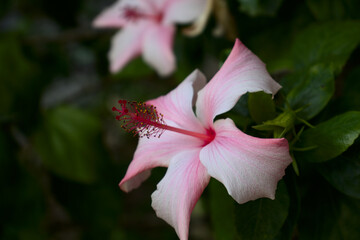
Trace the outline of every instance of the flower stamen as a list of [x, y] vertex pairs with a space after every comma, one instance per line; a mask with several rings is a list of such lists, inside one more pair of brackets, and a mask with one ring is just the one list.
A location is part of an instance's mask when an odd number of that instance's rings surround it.
[[156, 137], [160, 137], [165, 130], [167, 130], [183, 134], [202, 139], [207, 143], [211, 142], [215, 138], [213, 131], [208, 131], [208, 134], [199, 133], [182, 129], [167, 125], [163, 119], [163, 115], [157, 111], [156, 107], [152, 105], [147, 105], [146, 103], [142, 103], [134, 101], [119, 100], [118, 102], [122, 108], [118, 110], [115, 106], [111, 109], [119, 113], [116, 117], [117, 120], [121, 121], [121, 127], [125, 130], [141, 137], [145, 137], [149, 138], [152, 136]]

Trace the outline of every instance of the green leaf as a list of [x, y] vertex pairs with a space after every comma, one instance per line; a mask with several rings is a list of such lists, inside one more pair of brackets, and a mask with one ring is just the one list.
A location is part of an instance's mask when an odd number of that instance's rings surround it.
[[[24, 106], [24, 96], [29, 95], [29, 87], [36, 87], [34, 79], [34, 83], [32, 78], [36, 72], [36, 68], [33, 63], [26, 59], [20, 47], [21, 45], [17, 38], [14, 36], [10, 35], [0, 39], [0, 77], [1, 81], [0, 88], [0, 120], [3, 114], [7, 114], [11, 113], [15, 111], [16, 105]], [[19, 100], [23, 102], [19, 104]]]
[[211, 220], [215, 236], [215, 238], [220, 240], [225, 239], [235, 239], [237, 235], [235, 225], [235, 216], [234, 212], [235, 208], [234, 203], [236, 203], [228, 194], [226, 190], [223, 185], [219, 182], [215, 180], [211, 180], [209, 185], [210, 195], [210, 208]]
[[[182, 82], [194, 69], [197, 66], [202, 63], [203, 52], [205, 48], [209, 48], [204, 38], [205, 36], [192, 38], [190, 39], [181, 34], [177, 34], [174, 45], [174, 53], [176, 56], [176, 70], [173, 75], [173, 76], [178, 83]], [[214, 69], [215, 72], [218, 69]]]
[[286, 174], [284, 177], [284, 181], [286, 184], [290, 199], [290, 204], [289, 208], [288, 215], [281, 229], [274, 239], [275, 240], [286, 240], [293, 239], [293, 234], [296, 227], [297, 223], [300, 213], [300, 193], [298, 188], [297, 177], [294, 171], [287, 171], [291, 169], [287, 169]]
[[253, 201], [248, 202], [244, 204], [237, 205], [235, 210], [237, 223], [237, 229], [241, 239], [254, 240], [262, 240], [273, 239], [278, 233], [285, 221], [288, 215], [289, 205], [289, 197], [284, 182], [280, 181], [278, 187], [275, 200], [266, 199], [264, 198]]
[[360, 21], [333, 21], [318, 24], [314, 24], [307, 28], [297, 35], [291, 50], [296, 71], [282, 79], [281, 83], [291, 108], [294, 109], [303, 108], [303, 111], [297, 115], [306, 120], [310, 119], [319, 113], [324, 108], [331, 98], [334, 92], [334, 81], [335, 75], [339, 73], [352, 52], [360, 42]]
[[[136, 79], [142, 77], [144, 77], [149, 75], [154, 72], [153, 71], [141, 58], [136, 58], [128, 63], [124, 68], [115, 75], [115, 78], [120, 80], [124, 78], [132, 78]], [[141, 71], [138, 70], [141, 69]]]
[[307, 28], [297, 35], [292, 48], [292, 54], [296, 69], [300, 70], [311, 67], [318, 64], [323, 64], [336, 73], [341, 70], [352, 52], [360, 42], [360, 21], [332, 21], [312, 25]]
[[240, 10], [244, 12], [245, 12], [251, 16], [265, 15], [270, 16], [274, 16], [281, 5], [282, 4], [282, 0], [238, 0], [240, 3]]
[[275, 105], [270, 94], [267, 94], [263, 92], [257, 92], [255, 93], [249, 93], [248, 103], [249, 111], [250, 114], [253, 120], [258, 124], [274, 118], [276, 117]]
[[0, 239], [38, 240], [49, 239], [43, 222], [46, 216], [46, 208], [44, 192], [39, 183], [39, 179], [37, 179], [36, 171], [29, 172], [30, 167], [33, 163], [29, 163], [23, 158], [28, 156], [24, 154], [18, 154], [18, 147], [7, 134], [0, 129], [0, 213], [1, 211], [0, 224], [1, 228], [0, 235]]
[[55, 173], [63, 177], [73, 180], [86, 183], [91, 182], [95, 179], [95, 164], [98, 154], [96, 146], [99, 135], [100, 126], [98, 121], [94, 116], [77, 109], [69, 107], [59, 107], [45, 113], [44, 120], [44, 126], [39, 130], [35, 136], [35, 146], [44, 164]]
[[[248, 36], [250, 39], [248, 40], [247, 47], [253, 51], [265, 64], [266, 62], [266, 67], [270, 74], [274, 75], [275, 80], [277, 77], [276, 75], [280, 75], [288, 70], [293, 68], [293, 63], [290, 57], [290, 52], [289, 50], [292, 45], [292, 41], [294, 33], [291, 29], [293, 29], [291, 22], [287, 22], [281, 21], [281, 22], [270, 24], [264, 29], [261, 31], [256, 31], [256, 34]], [[264, 39], [266, 39], [266, 44], [264, 44]]]
[[316, 146], [316, 148], [312, 150], [303, 152], [295, 152], [295, 158], [302, 161], [317, 162], [324, 162], [338, 156], [354, 143], [355, 139], [360, 135], [360, 112], [356, 111], [351, 111], [335, 117], [331, 119], [303, 132], [295, 147], [302, 148]]
[[252, 121], [249, 111], [248, 104], [248, 99], [249, 93], [247, 93], [240, 97], [240, 98], [232, 110], [226, 113], [222, 116], [220, 117], [225, 118], [230, 118], [236, 123], [238, 127], [244, 131], [247, 129]]
[[[0, 130], [0, 159], [6, 159], [10, 158], [9, 150], [10, 148], [10, 142], [7, 138], [3, 130], [1, 128]], [[4, 164], [8, 161], [0, 161], [0, 174], [4, 170], [6, 165]], [[3, 174], [0, 175], [3, 176]]]
[[360, 7], [360, 2], [357, 0], [315, 0], [317, 1], [311, 0], [307, 0], [306, 3], [313, 15], [317, 20], [324, 20], [339, 19], [360, 18], [357, 11]]
[[344, 153], [338, 157], [321, 165], [318, 169], [328, 182], [334, 186], [338, 190], [352, 197], [360, 199], [360, 144], [354, 144]]
[[306, 2], [311, 11], [316, 18], [316, 19], [321, 20], [341, 19], [344, 17], [345, 13], [345, 9], [344, 2], [341, 0], [318, 0], [316, 1], [312, 0], [307, 0]]
[[286, 98], [289, 104], [292, 109], [303, 109], [297, 115], [301, 118], [306, 120], [310, 119], [319, 113], [327, 104], [333, 95], [335, 90], [334, 76], [332, 72], [329, 68], [322, 65], [315, 65], [310, 68], [306, 70], [292, 74], [287, 76], [285, 81], [290, 81], [296, 83], [293, 87], [289, 90]]
[[344, 197], [339, 194], [321, 179], [313, 179], [311, 180], [317, 184], [310, 185], [311, 187], [303, 199], [301, 209], [302, 209], [298, 227], [300, 240], [316, 239], [319, 240], [336, 240], [340, 239], [355, 240], [360, 238], [360, 230], [359, 226], [360, 216], [360, 201]]
[[360, 76], [360, 66], [358, 66], [352, 70], [348, 75], [343, 83], [342, 87], [338, 89], [337, 95], [341, 95], [335, 99], [332, 103], [331, 107], [332, 113], [348, 111], [355, 109], [360, 109], [360, 80], [359, 82]]
[[334, 230], [334, 234], [331, 240], [342, 239], [352, 240], [356, 240], [360, 238], [360, 230], [359, 226], [360, 218], [360, 200], [356, 200], [348, 198], [343, 198], [341, 202], [340, 209], [340, 216], [338, 220], [338, 224], [335, 226]]
[[2, 1], [2, 7], [0, 9], [0, 18], [2, 18], [4, 14], [8, 13], [9, 11], [10, 0], [6, 0]]
[[273, 131], [275, 136], [276, 137], [280, 137], [278, 136], [283, 135], [293, 128], [295, 123], [296, 118], [296, 114], [293, 110], [287, 109], [282, 113], [274, 119], [270, 120], [267, 121], [260, 125], [254, 126], [252, 127], [258, 130], [265, 131]]

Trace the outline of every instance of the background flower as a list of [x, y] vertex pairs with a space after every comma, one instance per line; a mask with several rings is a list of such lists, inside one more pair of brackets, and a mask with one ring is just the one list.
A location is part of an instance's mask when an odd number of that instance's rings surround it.
[[111, 49], [109, 53], [109, 58], [111, 66], [110, 69], [114, 73], [120, 70], [132, 59], [142, 54], [144, 61], [155, 69], [159, 74], [164, 76], [172, 73], [175, 69], [175, 57], [172, 51], [175, 31], [175, 24], [180, 23], [190, 23], [198, 18], [205, 9], [207, 0], [150, 0], [146, 1], [140, 0], [119, 0], [103, 11], [94, 21], [94, 27], [120, 27], [123, 29], [116, 34], [112, 41]]

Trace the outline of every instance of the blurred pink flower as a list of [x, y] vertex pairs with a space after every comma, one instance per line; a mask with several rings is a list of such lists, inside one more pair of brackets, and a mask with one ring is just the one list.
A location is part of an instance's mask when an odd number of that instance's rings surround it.
[[[263, 139], [250, 136], [239, 130], [230, 118], [213, 121], [215, 117], [232, 109], [241, 96], [247, 92], [263, 91], [267, 93], [274, 94], [282, 87], [272, 79], [266, 70], [265, 64], [237, 39], [235, 45], [224, 65], [207, 85], [204, 75], [196, 70], [189, 76], [175, 89], [166, 95], [147, 102], [148, 105], [156, 106], [156, 111], [163, 114], [160, 121], [154, 124], [146, 123], [164, 130], [160, 138], [140, 138], [134, 157], [125, 176], [119, 184], [120, 188], [126, 192], [138, 187], [150, 174], [150, 170], [155, 167], [168, 167], [166, 174], [157, 186], [157, 190], [152, 195], [152, 206], [155, 210], [157, 215], [174, 227], [180, 239], [187, 239], [191, 212], [211, 177], [223, 183], [230, 195], [239, 203], [243, 203], [263, 197], [274, 199], [278, 181], [284, 176], [286, 167], [293, 161], [289, 154], [287, 139]], [[144, 129], [149, 131], [145, 136], [149, 137], [154, 129], [150, 127]], [[117, 118], [120, 120], [124, 110], [113, 109], [121, 113]], [[196, 108], [196, 116], [193, 111], [194, 104]], [[130, 129], [135, 129], [133, 124]]]
[[162, 76], [168, 75], [174, 71], [175, 67], [175, 58], [172, 49], [173, 41], [175, 30], [175, 23], [189, 23], [195, 20], [202, 12], [205, 9], [207, 0], [118, 0], [115, 4], [104, 10], [95, 20], [93, 24], [96, 27], [101, 27], [122, 28], [122, 30], [116, 34], [112, 40], [112, 45], [109, 53], [110, 67], [111, 72], [116, 72], [120, 70], [132, 59], [142, 54], [144, 61], [154, 68]]

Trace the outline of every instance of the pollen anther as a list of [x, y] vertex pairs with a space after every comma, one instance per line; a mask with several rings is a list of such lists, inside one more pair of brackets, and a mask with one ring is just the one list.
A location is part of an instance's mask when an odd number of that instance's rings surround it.
[[151, 136], [158, 137], [162, 135], [165, 130], [167, 130], [194, 137], [198, 138], [203, 140], [205, 144], [210, 143], [215, 137], [215, 132], [210, 130], [204, 133], [195, 132], [167, 125], [166, 125], [162, 114], [158, 112], [155, 106], [144, 103], [133, 101], [119, 100], [118, 102], [121, 107], [120, 109], [113, 107], [112, 110], [120, 113], [116, 117], [117, 120], [121, 121], [121, 128], [136, 135], [140, 137], [144, 137], [150, 138]]
[[152, 136], [156, 137], [160, 137], [165, 130], [159, 126], [166, 124], [165, 123], [162, 115], [158, 114], [156, 109], [153, 105], [148, 105], [145, 103], [137, 102], [133, 101], [129, 102], [125, 100], [119, 100], [118, 102], [120, 105], [121, 109], [118, 109], [115, 107], [112, 108], [113, 111], [116, 111], [120, 114], [116, 116], [117, 120], [121, 121], [121, 127], [127, 131], [139, 136], [140, 137], [145, 137], [149, 138]]

